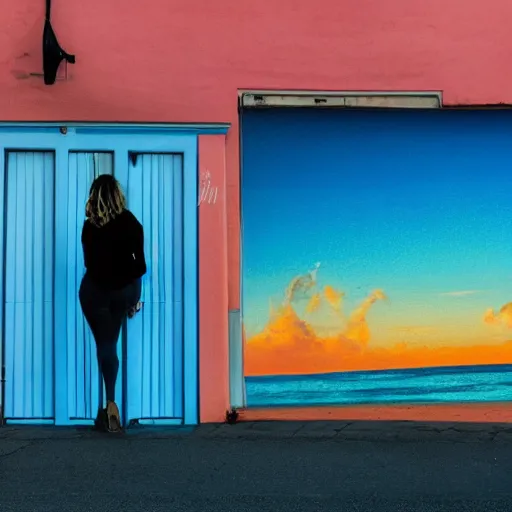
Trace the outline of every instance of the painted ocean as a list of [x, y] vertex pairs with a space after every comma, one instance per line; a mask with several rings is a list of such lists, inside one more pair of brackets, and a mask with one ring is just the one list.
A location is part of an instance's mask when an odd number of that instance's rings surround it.
[[278, 376], [246, 377], [247, 404], [251, 407], [326, 405], [402, 404], [466, 402], [496, 402], [512, 400], [512, 365], [499, 365], [495, 366], [473, 366], [354, 372], [291, 376]]

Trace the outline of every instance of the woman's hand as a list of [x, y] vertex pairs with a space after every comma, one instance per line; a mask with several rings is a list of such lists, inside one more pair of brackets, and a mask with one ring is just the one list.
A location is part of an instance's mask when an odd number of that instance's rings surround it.
[[138, 303], [128, 309], [128, 318], [130, 319], [134, 317], [142, 308], [143, 303], [140, 301], [136, 302]]

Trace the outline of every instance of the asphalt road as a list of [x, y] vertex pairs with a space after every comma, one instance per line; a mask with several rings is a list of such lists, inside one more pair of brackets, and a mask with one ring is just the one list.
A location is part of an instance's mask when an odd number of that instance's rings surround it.
[[461, 435], [455, 438], [412, 436], [400, 437], [372, 435], [360, 435], [345, 439], [333, 439], [319, 434], [301, 438], [286, 436], [195, 436], [186, 434], [160, 438], [151, 435], [115, 437], [95, 435], [75, 437], [69, 435], [32, 438], [28, 436], [0, 436], [0, 510], [17, 512], [56, 511], [78, 512], [106, 510], [125, 511], [247, 512], [273, 512], [360, 511], [399, 512], [403, 511], [440, 512], [512, 511], [512, 441]]

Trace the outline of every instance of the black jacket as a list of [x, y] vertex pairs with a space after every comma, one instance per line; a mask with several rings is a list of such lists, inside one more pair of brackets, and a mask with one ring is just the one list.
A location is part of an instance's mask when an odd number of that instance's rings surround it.
[[84, 224], [81, 237], [84, 255], [84, 261], [88, 276], [101, 288], [115, 290], [123, 288], [146, 273], [146, 264], [144, 254], [144, 237], [142, 225], [130, 211], [126, 210], [102, 227], [98, 227], [86, 220]]

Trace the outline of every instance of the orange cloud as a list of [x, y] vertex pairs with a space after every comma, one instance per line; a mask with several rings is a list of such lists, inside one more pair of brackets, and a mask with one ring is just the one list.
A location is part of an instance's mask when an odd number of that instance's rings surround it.
[[366, 346], [370, 339], [370, 331], [366, 320], [366, 316], [370, 308], [376, 301], [385, 299], [386, 297], [382, 290], [376, 290], [369, 295], [362, 303], [360, 306], [353, 311], [349, 318], [348, 325], [345, 332], [346, 338], [359, 342], [361, 345]]
[[324, 287], [324, 296], [327, 302], [335, 312], [341, 313], [342, 303], [344, 297], [344, 293], [335, 289], [331, 286], [328, 285]]
[[321, 297], [320, 293], [315, 293], [311, 298], [306, 307], [306, 312], [308, 313], [312, 313], [318, 310], [321, 304]]
[[289, 303], [293, 302], [298, 296], [300, 294], [304, 295], [311, 290], [316, 286], [316, 278], [320, 263], [316, 263], [313, 269], [306, 274], [298, 276], [292, 279], [286, 291], [286, 301]]
[[[367, 318], [369, 310], [378, 302], [387, 298], [382, 290], [376, 290], [369, 294], [357, 308], [349, 314], [348, 320], [340, 325], [338, 335], [320, 336], [311, 324], [300, 318], [291, 303], [287, 301], [280, 307], [273, 310], [268, 323], [262, 331], [248, 339], [245, 344], [245, 374], [249, 375], [307, 374], [352, 371], [468, 365], [505, 364], [512, 362], [512, 341], [494, 345], [483, 342], [472, 346], [451, 346], [440, 339], [436, 346], [424, 347], [401, 342], [389, 347], [374, 347], [370, 345], [371, 333]], [[512, 329], [512, 303], [508, 303], [496, 315], [491, 309], [485, 314], [486, 323], [503, 323]], [[323, 296], [334, 309], [341, 307], [342, 293], [330, 288], [328, 292], [324, 291]], [[321, 299], [317, 292], [310, 300], [310, 310], [315, 312]], [[401, 327], [419, 332], [426, 332], [424, 327]]]
[[439, 346], [431, 347], [416, 347], [403, 342], [385, 348], [368, 346], [365, 342], [369, 337], [369, 327], [362, 327], [337, 336], [327, 337], [318, 337], [312, 326], [299, 318], [293, 308], [288, 306], [260, 333], [248, 339], [245, 345], [245, 372], [247, 376], [264, 375], [329, 373], [333, 372], [375, 370], [445, 366], [508, 364], [512, 361], [512, 342], [493, 345], [483, 343], [471, 346], [451, 346], [440, 341]]
[[[288, 291], [285, 302], [279, 309], [272, 309], [269, 321], [263, 331], [246, 341], [245, 362], [246, 374], [305, 373], [313, 373], [325, 371], [333, 365], [338, 365], [340, 360], [361, 354], [370, 340], [370, 332], [366, 317], [369, 310], [375, 302], [386, 298], [382, 290], [373, 291], [351, 314], [345, 325], [340, 325], [339, 334], [332, 336], [320, 337], [309, 323], [299, 317], [291, 303], [296, 291], [312, 286], [308, 276], [301, 276], [291, 281]], [[323, 291], [323, 296], [332, 309], [340, 313], [344, 293], [326, 285]], [[322, 296], [317, 292], [311, 298], [306, 308], [306, 312], [313, 312], [318, 309]]]
[[491, 309], [487, 310], [484, 315], [484, 321], [488, 324], [492, 325], [493, 324], [498, 325], [500, 324], [512, 329], [512, 302], [506, 304], [496, 313]]

